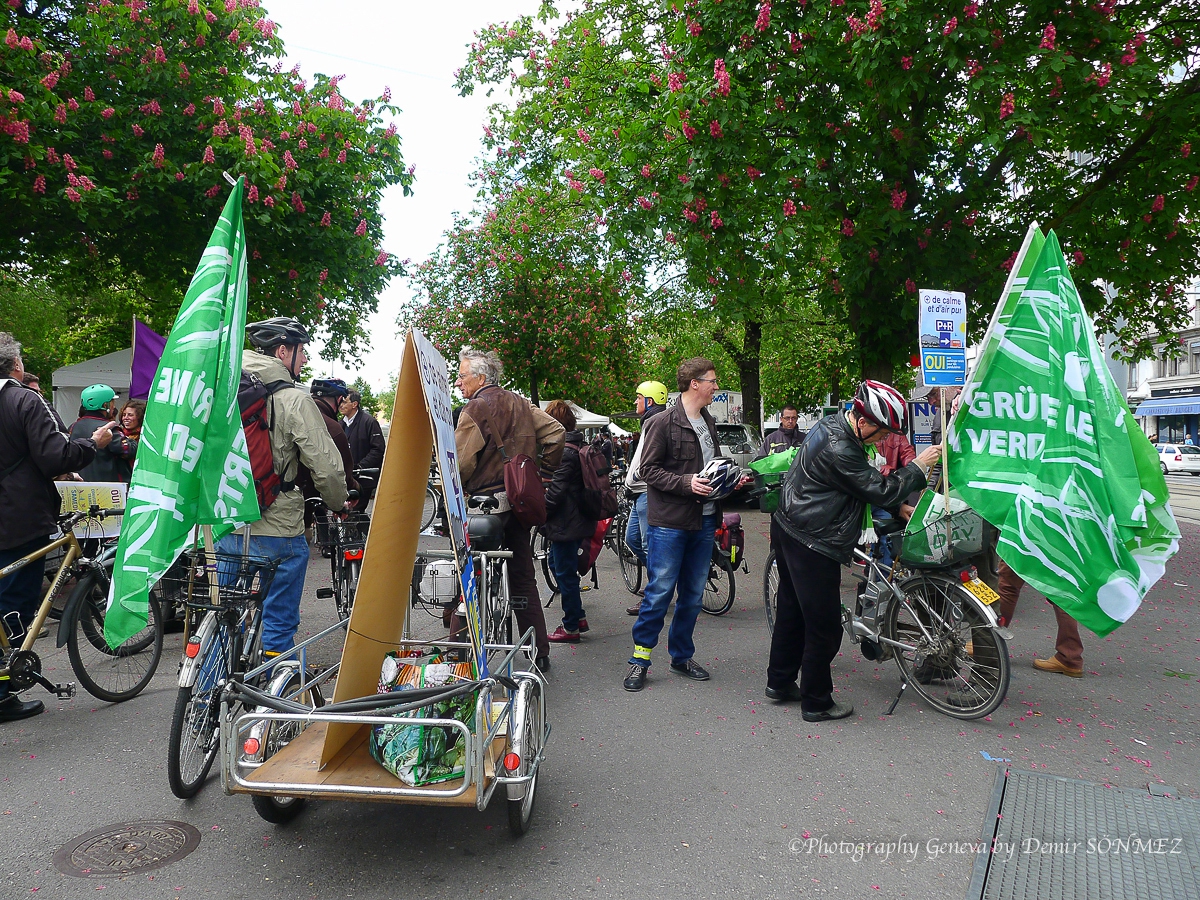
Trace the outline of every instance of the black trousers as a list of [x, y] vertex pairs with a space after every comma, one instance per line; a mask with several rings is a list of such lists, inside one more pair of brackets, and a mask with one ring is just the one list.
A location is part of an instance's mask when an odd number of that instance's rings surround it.
[[543, 609], [539, 597], [530, 537], [530, 528], [518, 522], [512, 512], [504, 514], [503, 548], [513, 552], [513, 558], [507, 563], [511, 598], [523, 597], [526, 601], [526, 608], [514, 610], [518, 633], [514, 635], [514, 640], [532, 625], [535, 631], [535, 639], [538, 656], [549, 656], [550, 649]]
[[843, 634], [840, 597], [841, 566], [838, 562], [814, 551], [790, 537], [772, 520], [771, 539], [777, 555], [779, 578], [776, 620], [772, 638], [766, 685], [782, 691], [799, 677], [802, 710], [809, 712], [821, 712], [834, 705], [831, 665], [839, 650]]

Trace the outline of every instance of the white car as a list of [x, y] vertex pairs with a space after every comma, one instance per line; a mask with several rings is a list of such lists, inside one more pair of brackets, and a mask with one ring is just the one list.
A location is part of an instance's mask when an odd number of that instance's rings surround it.
[[1200, 475], [1200, 447], [1181, 444], [1157, 444], [1156, 448], [1159, 454], [1161, 467], [1164, 474], [1179, 473], [1186, 473], [1194, 475]]

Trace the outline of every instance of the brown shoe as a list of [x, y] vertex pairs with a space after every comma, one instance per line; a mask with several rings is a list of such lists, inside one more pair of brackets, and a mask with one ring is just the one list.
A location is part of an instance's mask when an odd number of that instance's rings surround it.
[[1034, 658], [1033, 663], [1033, 667], [1041, 671], [1062, 674], [1069, 677], [1080, 678], [1083, 676], [1083, 667], [1074, 668], [1064, 665], [1055, 655], [1047, 659]]
[[631, 616], [639, 616], [641, 608], [641, 602], [631, 606], [626, 609], [627, 614]]

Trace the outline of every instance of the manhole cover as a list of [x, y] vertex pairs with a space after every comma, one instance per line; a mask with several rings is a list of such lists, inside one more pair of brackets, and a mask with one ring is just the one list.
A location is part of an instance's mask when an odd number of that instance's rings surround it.
[[149, 820], [104, 826], [73, 839], [54, 853], [53, 862], [58, 871], [70, 876], [116, 878], [160, 868], [175, 862], [190, 854], [200, 843], [200, 832], [185, 822]]

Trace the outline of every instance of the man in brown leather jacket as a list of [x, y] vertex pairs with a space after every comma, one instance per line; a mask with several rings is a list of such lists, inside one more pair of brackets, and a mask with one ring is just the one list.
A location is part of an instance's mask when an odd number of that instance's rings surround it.
[[[551, 472], [557, 467], [563, 452], [565, 430], [561, 424], [524, 398], [500, 387], [498, 383], [503, 376], [503, 365], [494, 352], [485, 352], [467, 347], [460, 352], [459, 374], [456, 385], [468, 402], [459, 415], [455, 436], [460, 474], [465, 495], [498, 495], [504, 492], [503, 470], [504, 458], [497, 445], [502, 443], [509, 456], [524, 454], [537, 461], [541, 471]], [[508, 568], [512, 599], [524, 598], [525, 606], [514, 610], [518, 627], [521, 632], [532, 626], [536, 636], [536, 665], [543, 671], [549, 668], [549, 641], [536, 581], [529, 528], [521, 525], [502, 501], [499, 514], [504, 526], [503, 548], [514, 553]]]

